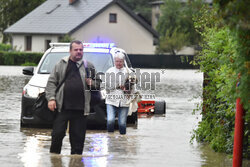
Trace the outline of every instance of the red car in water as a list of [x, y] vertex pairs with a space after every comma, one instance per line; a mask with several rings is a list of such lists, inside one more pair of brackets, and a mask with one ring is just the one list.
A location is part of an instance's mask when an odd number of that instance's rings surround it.
[[138, 103], [138, 108], [137, 110], [138, 114], [144, 114], [142, 113], [151, 114], [165, 114], [166, 110], [166, 105], [165, 101], [161, 101], [147, 100], [143, 100], [139, 102]]

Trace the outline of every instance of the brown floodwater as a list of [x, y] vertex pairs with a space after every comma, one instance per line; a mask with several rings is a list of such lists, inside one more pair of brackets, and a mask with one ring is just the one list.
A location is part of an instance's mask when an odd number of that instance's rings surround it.
[[[6, 167], [62, 167], [89, 167], [93, 166], [100, 167], [125, 167], [129, 166], [146, 167], [150, 166], [161, 167], [172, 166], [199, 167], [211, 167], [232, 166], [232, 160], [228, 155], [220, 153], [215, 153], [210, 147], [195, 142], [191, 145], [190, 140], [192, 134], [192, 130], [196, 128], [201, 117], [199, 113], [192, 114], [193, 110], [201, 99], [196, 97], [200, 97], [203, 74], [195, 70], [144, 69], [140, 72], [160, 73], [160, 82], [155, 84], [157, 90], [151, 91], [143, 91], [142, 93], [154, 94], [157, 99], [161, 99], [166, 101], [166, 114], [163, 116], [143, 116], [139, 118], [137, 126], [131, 126], [127, 127], [127, 135], [120, 135], [118, 131], [114, 133], [108, 133], [104, 130], [87, 130], [84, 152], [82, 156], [70, 155], [70, 147], [68, 134], [64, 139], [61, 155], [50, 154], [49, 150], [51, 138], [51, 129], [20, 128], [21, 96], [22, 88], [28, 81], [30, 77], [22, 75], [22, 67], [16, 66], [0, 66], [0, 158], [1, 166]], [[243, 160], [243, 167], [250, 166], [250, 160]]]

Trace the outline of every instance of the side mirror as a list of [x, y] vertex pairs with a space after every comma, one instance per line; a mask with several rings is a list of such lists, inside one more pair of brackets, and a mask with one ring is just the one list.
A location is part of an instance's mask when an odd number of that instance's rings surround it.
[[23, 74], [26, 75], [34, 75], [33, 70], [34, 72], [34, 67], [27, 67], [23, 69]]

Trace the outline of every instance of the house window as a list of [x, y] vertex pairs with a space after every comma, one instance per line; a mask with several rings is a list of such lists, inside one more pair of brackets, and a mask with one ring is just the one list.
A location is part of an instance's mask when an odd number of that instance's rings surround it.
[[117, 14], [115, 13], [110, 13], [109, 16], [109, 23], [117, 23]]
[[25, 50], [27, 51], [31, 51], [32, 45], [32, 36], [25, 36]]
[[49, 49], [50, 47], [50, 45], [49, 45], [51, 42], [51, 40], [45, 40], [45, 50]]

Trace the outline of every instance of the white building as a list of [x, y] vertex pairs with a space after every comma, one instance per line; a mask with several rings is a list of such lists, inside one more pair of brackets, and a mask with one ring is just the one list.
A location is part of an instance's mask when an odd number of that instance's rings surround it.
[[123, 48], [128, 54], [154, 54], [155, 50], [155, 41], [157, 41], [158, 36], [155, 30], [154, 30], [145, 22], [119, 0], [47, 0], [42, 4], [24, 17], [8, 28], [3, 32], [11, 34], [12, 38], [12, 46], [21, 51], [44, 52], [49, 46], [49, 42], [58, 42], [63, 36], [68, 34], [71, 38], [80, 40], [84, 42], [114, 42], [119, 47]]

